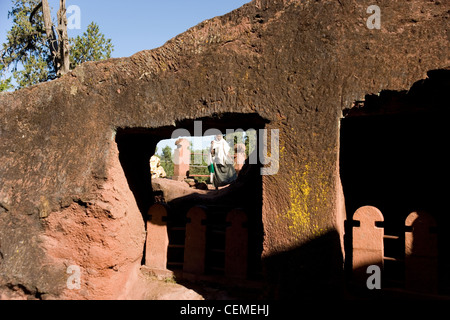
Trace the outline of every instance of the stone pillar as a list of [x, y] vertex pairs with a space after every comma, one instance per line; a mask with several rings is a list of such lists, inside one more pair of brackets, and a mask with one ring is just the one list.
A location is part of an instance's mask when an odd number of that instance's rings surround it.
[[183, 181], [188, 175], [190, 163], [190, 158], [191, 156], [189, 148], [189, 140], [181, 138], [176, 141], [175, 143], [177, 147], [174, 151], [173, 162], [174, 160], [174, 171], [173, 180]]
[[188, 221], [186, 225], [186, 229], [185, 246], [184, 257], [183, 272], [198, 275], [204, 274], [205, 270], [205, 259], [206, 237], [206, 225], [203, 223], [206, 219], [206, 211], [201, 207], [196, 206], [190, 209], [187, 214]]
[[167, 267], [167, 254], [169, 242], [167, 230], [167, 224], [164, 218], [167, 217], [167, 210], [165, 206], [161, 204], [155, 204], [148, 211], [149, 218], [147, 222], [147, 237], [146, 246], [145, 265], [156, 272], [159, 270], [164, 271]]
[[244, 225], [247, 221], [247, 217], [245, 212], [239, 209], [235, 209], [227, 214], [226, 220], [229, 225], [226, 230], [225, 249], [225, 276], [230, 277], [245, 279], [247, 277], [248, 257], [248, 229]]
[[353, 221], [359, 222], [359, 226], [353, 226], [353, 276], [356, 281], [361, 283], [361, 285], [366, 285], [366, 281], [368, 277], [367, 271], [367, 267], [371, 265], [376, 265], [383, 268], [384, 248], [383, 238], [384, 236], [384, 229], [376, 226], [375, 223], [384, 221], [381, 211], [374, 207], [369, 206], [365, 206], [358, 209], [353, 216]]
[[405, 237], [405, 289], [410, 290], [427, 293], [437, 293], [438, 289], [438, 264], [437, 234], [435, 231], [437, 224], [432, 216], [425, 212], [412, 212], [407, 217], [405, 223], [406, 228]]

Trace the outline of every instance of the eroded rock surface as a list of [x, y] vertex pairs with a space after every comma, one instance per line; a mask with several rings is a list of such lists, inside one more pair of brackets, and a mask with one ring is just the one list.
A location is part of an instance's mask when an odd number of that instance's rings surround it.
[[[368, 1], [345, 0], [333, 1], [255, 0], [228, 14], [201, 23], [156, 49], [137, 53], [131, 57], [83, 64], [61, 79], [0, 96], [0, 294], [1, 298], [68, 299], [111, 299], [127, 296], [136, 281], [144, 250], [145, 232], [145, 206], [136, 197], [148, 197], [130, 189], [130, 177], [124, 173], [116, 141], [117, 130], [154, 130], [155, 140], [170, 137], [170, 132], [182, 123], [191, 124], [194, 119], [209, 119], [210, 126], [220, 125], [226, 114], [257, 115], [266, 121], [263, 128], [280, 130], [280, 153], [278, 174], [262, 178], [262, 221], [264, 228], [263, 256], [267, 265], [265, 271], [274, 297], [282, 298], [324, 292], [332, 296], [341, 289], [343, 224], [345, 217], [339, 204], [339, 123], [342, 113], [369, 94], [377, 94], [384, 90], [406, 91], [416, 82], [427, 77], [427, 72], [435, 69], [448, 70], [450, 63], [448, 23], [450, 6], [449, 1], [381, 1], [382, 25], [380, 30], [371, 30], [366, 27]], [[81, 289], [71, 290], [67, 286], [69, 265], [78, 265], [81, 271]], [[154, 141], [141, 147], [147, 151], [158, 142]], [[152, 150], [141, 160], [148, 165]], [[244, 117], [234, 117], [236, 124]]]

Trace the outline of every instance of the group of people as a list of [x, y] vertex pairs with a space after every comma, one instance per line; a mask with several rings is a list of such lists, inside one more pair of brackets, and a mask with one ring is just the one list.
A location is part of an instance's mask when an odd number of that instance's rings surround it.
[[[208, 167], [211, 182], [217, 190], [220, 186], [225, 186], [237, 179], [237, 173], [235, 167], [235, 162], [230, 153], [231, 148], [227, 141], [223, 137], [222, 135], [216, 135], [213, 141], [212, 140], [210, 149]], [[166, 177], [166, 173], [161, 165], [159, 157], [153, 156], [150, 161], [152, 178], [157, 178]], [[237, 145], [236, 154], [238, 165], [242, 166], [245, 159], [245, 147], [242, 143], [243, 152]]]

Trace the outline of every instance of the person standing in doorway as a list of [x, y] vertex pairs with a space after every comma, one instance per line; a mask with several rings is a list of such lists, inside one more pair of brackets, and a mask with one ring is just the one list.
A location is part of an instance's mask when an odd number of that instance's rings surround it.
[[222, 135], [216, 135], [214, 140], [211, 143], [211, 147], [210, 152], [211, 162], [210, 162], [213, 166], [212, 181], [217, 191], [217, 189], [221, 186], [227, 185], [236, 180], [237, 176], [234, 166], [234, 160], [229, 156], [230, 147], [228, 143], [223, 137]]

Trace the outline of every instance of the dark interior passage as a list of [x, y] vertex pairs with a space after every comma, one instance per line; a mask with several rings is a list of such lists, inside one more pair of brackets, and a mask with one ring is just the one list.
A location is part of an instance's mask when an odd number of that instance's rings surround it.
[[351, 221], [353, 214], [358, 208], [368, 205], [378, 208], [384, 215], [384, 234], [392, 236], [384, 240], [385, 256], [395, 259], [385, 261], [385, 285], [402, 288], [404, 277], [403, 271], [405, 219], [413, 211], [426, 211], [434, 217], [438, 224], [439, 270], [439, 293], [450, 294], [450, 239], [447, 230], [450, 220], [450, 209], [447, 201], [450, 189], [448, 185], [450, 174], [448, 148], [450, 144], [449, 119], [449, 108], [450, 77], [448, 71], [441, 70], [429, 73], [430, 78], [416, 83], [409, 92], [384, 92], [379, 96], [367, 96], [363, 107], [351, 110], [341, 122], [340, 174], [344, 192], [347, 217], [345, 241], [347, 274], [351, 273], [352, 233]]
[[[404, 223], [403, 214], [422, 209], [436, 211], [442, 206], [442, 200], [446, 198], [447, 190], [443, 186], [448, 176], [448, 130], [445, 124], [447, 119], [429, 115], [410, 115], [406, 116], [396, 115], [394, 116], [378, 116], [362, 118], [351, 118], [342, 120], [341, 141], [341, 177], [343, 181], [347, 212], [351, 214], [364, 205], [372, 205], [378, 208], [387, 216], [392, 216], [392, 223]], [[390, 228], [389, 223], [384, 228]]]
[[151, 135], [143, 134], [138, 130], [121, 130], [123, 129], [117, 131], [116, 142], [118, 146], [119, 154], [119, 159], [127, 179], [129, 187], [133, 193], [139, 208], [143, 216], [145, 216], [149, 208], [153, 203], [151, 180], [151, 174], [149, 161], [154, 152], [157, 141]]

